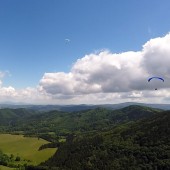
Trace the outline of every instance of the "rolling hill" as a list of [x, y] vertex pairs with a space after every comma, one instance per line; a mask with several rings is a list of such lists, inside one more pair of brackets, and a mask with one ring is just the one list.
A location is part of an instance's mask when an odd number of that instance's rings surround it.
[[110, 170], [114, 169], [121, 170], [128, 169], [126, 170], [159, 169], [166, 169], [166, 170], [170, 169], [170, 110], [165, 112], [155, 114], [150, 117], [138, 121], [131, 124], [120, 125], [107, 131], [103, 132], [99, 132], [94, 135], [89, 134], [84, 136], [78, 136], [71, 141], [68, 141], [60, 147], [54, 156], [43, 164], [44, 169], [49, 166], [64, 170], [72, 169], [77, 170], [85, 170], [83, 169], [92, 170]]
[[22, 131], [22, 133], [42, 137], [44, 134], [49, 139], [54, 142], [58, 140], [57, 136], [66, 136], [66, 142], [55, 145], [59, 147], [56, 153], [47, 161], [41, 164], [41, 166], [35, 167], [27, 167], [28, 170], [35, 169], [49, 169], [50, 166], [52, 169], [67, 170], [71, 169], [78, 170], [84, 169], [91, 170], [96, 169], [94, 170], [130, 169], [128, 170], [135, 169], [170, 169], [170, 111], [165, 111], [144, 106], [132, 105], [119, 109], [110, 109], [99, 107], [92, 109], [70, 112], [66, 112], [55, 110], [44, 112], [37, 111], [24, 108], [16, 109], [0, 109], [0, 128], [1, 132], [10, 132], [10, 133]]
[[74, 112], [64, 112], [55, 110], [46, 112], [39, 112], [33, 111], [26, 109], [0, 109], [0, 117], [1, 123], [0, 125], [1, 129], [5, 129], [10, 132], [15, 131], [23, 131], [27, 134], [35, 134], [47, 133], [52, 132], [58, 135], [66, 135], [70, 133], [79, 133], [91, 131], [104, 130], [111, 127], [124, 122], [133, 121], [144, 118], [161, 111], [161, 110], [142, 106], [138, 106], [134, 105], [135, 106], [129, 106], [121, 109], [113, 110], [108, 109], [104, 108], [98, 108], [80, 111]]

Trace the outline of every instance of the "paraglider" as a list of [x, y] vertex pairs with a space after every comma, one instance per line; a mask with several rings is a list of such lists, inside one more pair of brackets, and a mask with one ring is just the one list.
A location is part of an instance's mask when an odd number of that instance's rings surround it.
[[160, 77], [152, 77], [148, 79], [148, 83], [149, 82], [153, 79], [159, 79], [163, 81], [164, 83], [164, 79]]
[[[164, 79], [160, 77], [150, 77], [148, 80], [149, 83], [152, 79], [156, 79], [161, 81], [164, 82]], [[157, 90], [157, 88], [154, 89]]]
[[70, 39], [66, 38], [68, 39], [65, 39], [65, 42], [68, 43], [70, 42]]

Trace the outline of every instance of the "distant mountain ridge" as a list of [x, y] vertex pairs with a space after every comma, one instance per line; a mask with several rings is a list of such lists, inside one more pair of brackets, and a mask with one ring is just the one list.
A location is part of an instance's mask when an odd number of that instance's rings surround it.
[[0, 104], [0, 108], [9, 108], [13, 109], [22, 108], [26, 108], [31, 110], [40, 111], [48, 111], [55, 110], [69, 112], [85, 110], [99, 108], [97, 107], [101, 107], [114, 110], [116, 109], [120, 109], [124, 107], [126, 107], [132, 105], [146, 106], [148, 107], [160, 109], [166, 110], [170, 110], [170, 104], [150, 104], [146, 103], [128, 102], [124, 102], [126, 103], [112, 104], [95, 104], [90, 105], [86, 104], [70, 105], [40, 105], [22, 104]]

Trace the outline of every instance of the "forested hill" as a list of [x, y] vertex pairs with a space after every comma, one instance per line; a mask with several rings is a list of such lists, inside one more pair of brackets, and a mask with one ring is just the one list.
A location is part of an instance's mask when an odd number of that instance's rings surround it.
[[0, 109], [0, 126], [4, 125], [8, 125], [12, 124], [12, 123], [22, 119], [27, 119], [27, 118], [37, 114], [40, 113], [29, 109], [21, 108], [16, 109], [4, 108], [5, 109]]
[[[121, 109], [113, 110], [99, 107], [99, 108], [73, 112], [65, 112], [53, 110], [54, 111], [42, 112], [35, 111], [28, 109], [0, 109], [0, 129], [2, 133], [11, 132], [9, 133], [20, 132], [29, 135], [42, 136], [53, 142], [50, 146], [58, 147], [57, 151], [53, 157], [44, 163], [41, 164], [41, 167], [27, 167], [27, 169], [49, 169], [68, 170], [72, 169], [77, 170], [122, 170], [126, 169], [133, 170], [140, 169], [138, 170], [147, 169], [170, 169], [170, 111], [164, 111], [147, 107], [135, 105], [129, 106]], [[60, 142], [57, 140], [61, 137], [65, 137], [66, 142]]]
[[137, 121], [137, 122], [128, 124], [120, 125], [107, 131], [103, 132], [98, 132], [94, 135], [89, 134], [78, 136], [72, 140], [66, 142], [65, 144], [61, 145], [56, 153], [51, 159], [41, 165], [45, 167], [44, 168], [49, 166], [52, 167], [58, 167], [59, 170], [68, 170], [72, 169], [77, 170], [114, 170], [112, 169], [121, 170], [137, 170], [153, 169], [166, 170], [170, 169], [170, 111], [165, 111], [167, 112], [158, 113], [149, 117], [144, 120]]
[[53, 132], [58, 135], [66, 135], [70, 133], [77, 133], [90, 131], [103, 130], [116, 125], [120, 123], [131, 121], [135, 121], [152, 115], [161, 111], [159, 110], [146, 107], [142, 106], [137, 106], [129, 106], [121, 109], [115, 110], [111, 110], [104, 108], [98, 108], [89, 110], [74, 112], [65, 112], [57, 111], [41, 112], [37, 112], [25, 109], [4, 109], [0, 110], [0, 119], [1, 121], [0, 128], [4, 130], [12, 132], [13, 131], [24, 131], [24, 133], [34, 134], [39, 132], [39, 134], [44, 133]]

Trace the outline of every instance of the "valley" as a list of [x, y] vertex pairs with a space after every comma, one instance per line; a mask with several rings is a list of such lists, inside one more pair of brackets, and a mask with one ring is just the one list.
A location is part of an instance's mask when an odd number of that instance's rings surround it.
[[[26, 170], [39, 169], [46, 170], [50, 168], [52, 169], [67, 170], [72, 169], [76, 170], [87, 169], [91, 170], [120, 169], [125, 169], [126, 166], [130, 169], [158, 168], [170, 168], [170, 115], [169, 111], [147, 107], [145, 106], [131, 105], [123, 108], [114, 110], [100, 107], [86, 110], [69, 112], [54, 110], [45, 112], [38, 111], [34, 111], [24, 108], [12, 109], [8, 108], [0, 110], [0, 129], [1, 133], [0, 138], [0, 150], [9, 157], [6, 166], [17, 165], [16, 168], [22, 168]], [[17, 156], [21, 159], [18, 161], [11, 161], [11, 155], [16, 160]]]

